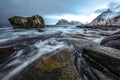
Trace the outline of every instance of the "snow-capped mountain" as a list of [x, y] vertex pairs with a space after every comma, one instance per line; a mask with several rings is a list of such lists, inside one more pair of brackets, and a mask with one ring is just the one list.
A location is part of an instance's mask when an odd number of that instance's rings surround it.
[[114, 12], [120, 12], [120, 5], [116, 6], [114, 9], [110, 9]]
[[90, 24], [95, 25], [120, 25], [120, 5], [112, 9], [108, 9], [108, 10], [103, 12], [90, 23]]

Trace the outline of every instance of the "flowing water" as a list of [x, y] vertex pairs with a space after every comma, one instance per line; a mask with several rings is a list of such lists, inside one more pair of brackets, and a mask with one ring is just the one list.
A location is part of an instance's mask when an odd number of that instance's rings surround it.
[[[44, 30], [43, 32], [40, 32], [36, 29], [32, 30], [18, 29], [15, 30], [9, 27], [1, 28], [0, 29], [0, 48], [12, 48], [13, 50], [13, 51], [12, 55], [8, 56], [10, 57], [1, 62], [0, 67], [0, 80], [8, 80], [12, 77], [14, 76], [28, 66], [33, 62], [39, 58], [40, 58], [41, 55], [45, 54], [58, 50], [62, 49], [66, 47], [69, 47], [69, 43], [68, 43], [63, 39], [71, 39], [88, 40], [99, 44], [100, 42], [104, 37], [104, 36], [99, 35], [99, 32], [102, 30], [91, 30], [85, 29], [75, 28], [75, 26], [47, 26]], [[44, 39], [40, 39], [36, 37], [42, 36]], [[54, 34], [58, 33], [57, 36], [53, 36]], [[30, 39], [28, 44], [27, 40]], [[50, 35], [51, 37], [48, 36]]]

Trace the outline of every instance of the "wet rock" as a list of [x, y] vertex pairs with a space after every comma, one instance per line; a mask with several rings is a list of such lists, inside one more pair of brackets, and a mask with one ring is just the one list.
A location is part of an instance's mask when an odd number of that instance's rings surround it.
[[[25, 39], [25, 37], [13, 39], [14, 40], [10, 40], [3, 42], [0, 43], [0, 47], [7, 46], [15, 46], [19, 45], [19, 48], [21, 44], [22, 46], [35, 43], [36, 41], [43, 40], [53, 37], [56, 37], [60, 35], [62, 33], [60, 32], [54, 32], [56, 33], [47, 34], [39, 35], [31, 37], [26, 37]], [[18, 42], [19, 42], [19, 43], [18, 44]]]
[[88, 38], [84, 38], [89, 36], [82, 34], [67, 34], [69, 35], [73, 38], [78, 38], [82, 39], [86, 39]]
[[98, 33], [103, 36], [109, 36], [113, 33], [109, 32], [104, 32], [106, 31]]
[[120, 78], [120, 50], [115, 49], [101, 46], [97, 45], [89, 45], [91, 46], [87, 46], [82, 48], [76, 48], [74, 52], [74, 62], [76, 67], [78, 71], [81, 76], [82, 80], [119, 80]]
[[55, 37], [61, 34], [61, 32], [59, 32], [57, 33], [49, 34], [36, 36], [32, 37], [24, 38], [18, 38], [13, 40], [9, 40], [5, 42], [1, 42], [0, 45], [0, 64], [4, 63], [6, 61], [15, 54], [17, 54], [15, 52], [25, 48], [30, 49], [26, 51], [29, 51], [33, 49], [29, 47], [31, 46], [30, 45], [35, 43], [36, 41], [43, 40], [53, 37]]
[[76, 28], [84, 28], [84, 25], [82, 23], [81, 25], [77, 25]]
[[38, 29], [38, 32], [44, 32], [44, 30], [42, 29]]
[[117, 28], [114, 27], [110, 29], [113, 31], [116, 31]]
[[62, 50], [58, 51], [44, 55], [39, 59], [36, 61], [31, 65], [24, 70], [18, 75], [20, 76], [14, 77], [14, 80], [81, 80], [81, 79], [71, 59], [71, 54], [72, 56], [71, 52], [70, 52], [66, 50]]
[[0, 64], [7, 60], [8, 58], [14, 54], [15, 50], [13, 47], [3, 47], [5, 48], [0, 48]]
[[67, 34], [69, 35], [73, 38], [83, 39], [94, 38], [99, 38], [100, 37], [96, 32], [95, 34], [93, 33], [87, 34], [89, 33], [85, 33], [83, 34]]
[[87, 29], [84, 29], [84, 31], [87, 31]]
[[113, 34], [107, 37], [101, 41], [101, 45], [112, 47], [118, 49], [120, 49], [120, 31], [118, 32]]
[[98, 34], [97, 32], [89, 32], [87, 34], [99, 35]]
[[35, 15], [31, 17], [25, 17], [15, 16], [11, 18], [9, 18], [9, 21], [14, 29], [19, 28], [28, 28], [26, 29], [31, 28], [44, 28], [44, 21], [42, 17], [38, 15]]

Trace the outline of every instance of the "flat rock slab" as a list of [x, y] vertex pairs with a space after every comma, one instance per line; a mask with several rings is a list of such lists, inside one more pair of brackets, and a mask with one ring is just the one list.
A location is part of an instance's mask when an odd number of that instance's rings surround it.
[[72, 52], [70, 52], [65, 49], [66, 50], [63, 50], [51, 53], [41, 56], [41, 58], [36, 61], [35, 62], [20, 73], [19, 76], [15, 77], [14, 76], [14, 80], [27, 80], [25, 79], [30, 80], [81, 80], [81, 78], [76, 69], [71, 59], [72, 54], [70, 53]]
[[105, 47], [98, 45], [91, 45], [89, 46], [84, 47], [80, 48], [77, 48], [75, 52], [74, 50], [74, 60], [75, 60], [74, 62], [76, 66], [77, 69], [82, 77], [83, 80], [87, 80], [85, 79], [90, 80], [119, 80], [120, 78], [120, 50], [115, 49], [107, 47]]

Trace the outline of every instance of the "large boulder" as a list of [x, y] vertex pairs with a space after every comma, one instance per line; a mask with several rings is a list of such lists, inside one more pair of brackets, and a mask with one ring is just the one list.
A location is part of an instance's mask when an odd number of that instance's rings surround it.
[[118, 32], [117, 32], [107, 37], [101, 41], [101, 45], [112, 47], [118, 49], [120, 49], [120, 31]]
[[105, 47], [98, 45], [90, 45], [92, 46], [88, 46], [81, 48], [76, 48], [74, 52], [74, 63], [77, 69], [77, 70], [81, 76], [82, 80], [120, 80], [120, 50], [111, 48], [109, 47]]
[[0, 48], [0, 64], [4, 62], [8, 59], [13, 55], [15, 51], [14, 47], [2, 47], [4, 48]]
[[35, 15], [31, 17], [25, 17], [15, 16], [8, 19], [10, 23], [14, 29], [17, 28], [44, 28], [44, 21], [42, 17], [38, 15]]

